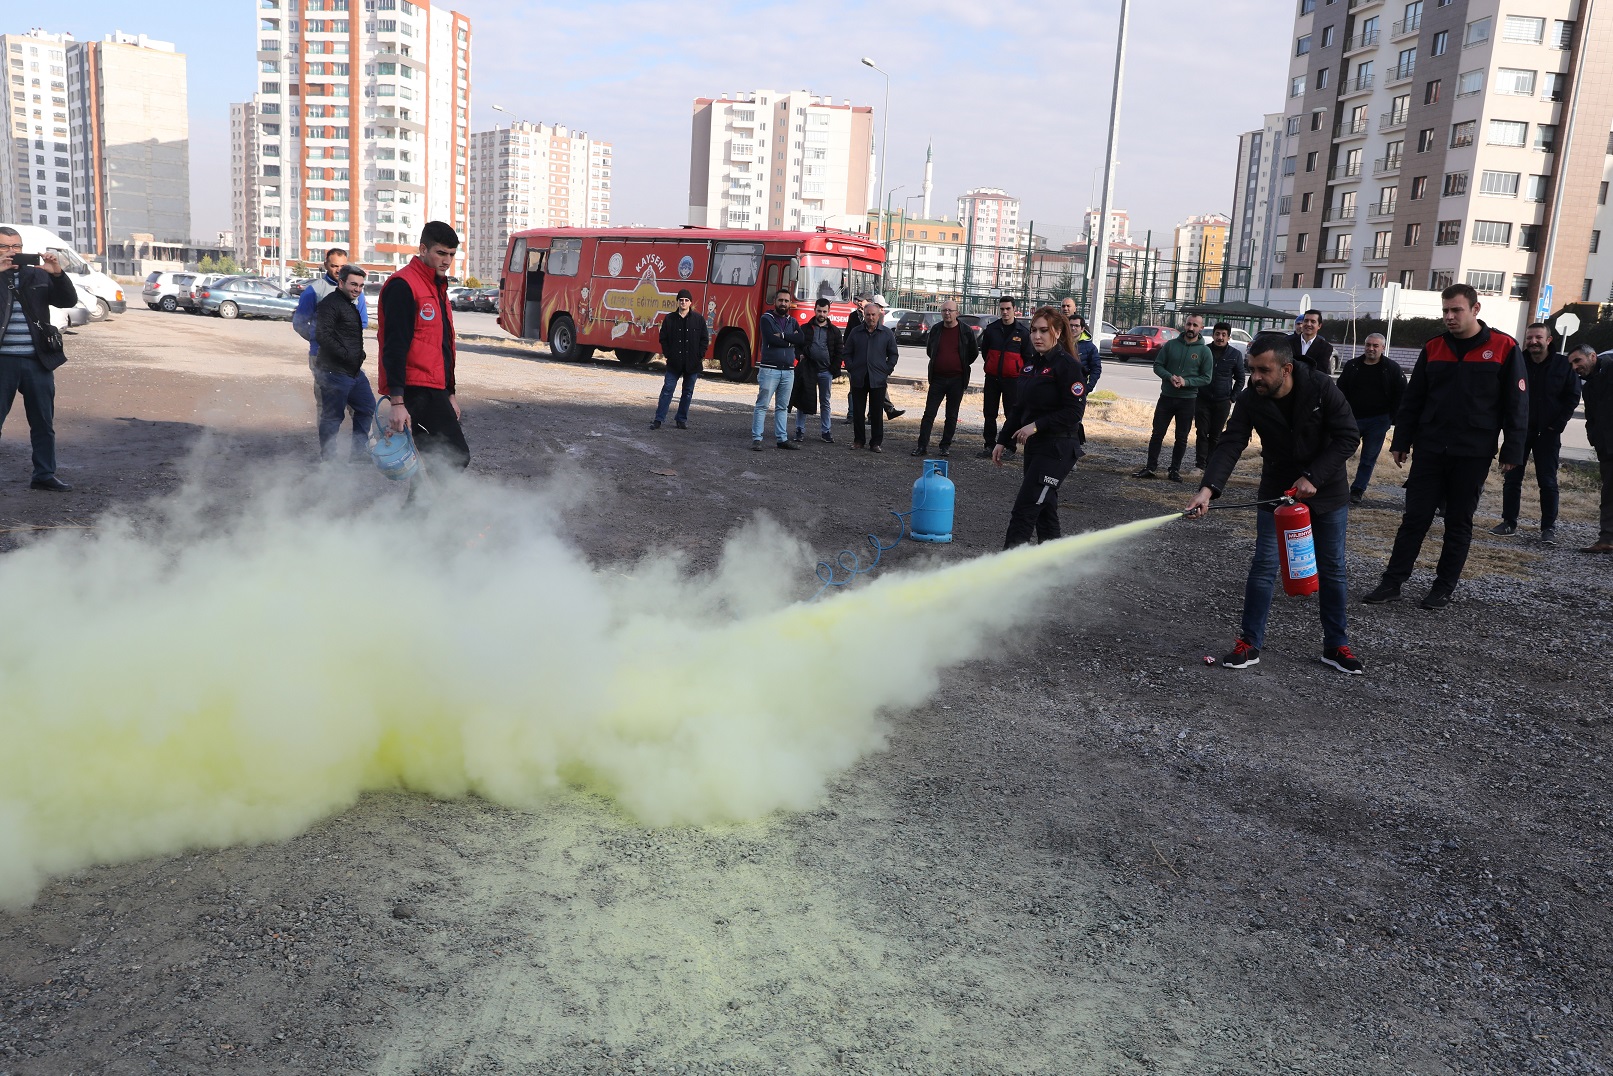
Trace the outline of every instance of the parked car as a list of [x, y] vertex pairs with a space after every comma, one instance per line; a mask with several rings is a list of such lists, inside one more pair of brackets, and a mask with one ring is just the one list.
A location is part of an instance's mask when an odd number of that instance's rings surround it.
[[894, 330], [898, 344], [915, 344], [922, 345], [927, 343], [930, 328], [942, 320], [941, 312], [936, 311], [910, 311], [901, 318]]
[[1111, 355], [1122, 360], [1142, 359], [1152, 362], [1154, 353], [1168, 341], [1179, 335], [1176, 329], [1161, 326], [1144, 325], [1133, 327], [1117, 334], [1112, 338]]
[[1114, 336], [1118, 333], [1118, 329], [1112, 324], [1106, 321], [1101, 323], [1100, 331], [1095, 342], [1099, 349], [1100, 355], [1107, 356], [1112, 354], [1112, 344]]
[[1232, 328], [1230, 334], [1230, 342], [1241, 350], [1246, 352], [1249, 344], [1252, 343], [1252, 337], [1247, 331], [1237, 328]]
[[181, 307], [181, 295], [187, 295], [195, 278], [195, 274], [181, 272], [153, 272], [148, 275], [142, 288], [142, 298], [149, 308], [166, 312], [173, 312]]
[[472, 308], [475, 312], [498, 313], [498, 308], [500, 289], [496, 287], [479, 289], [475, 295]]
[[291, 320], [299, 301], [268, 281], [240, 276], [225, 278], [204, 287], [200, 293], [201, 310], [206, 313], [229, 319], [246, 316], [266, 317], [281, 320]]
[[971, 328], [977, 340], [981, 337], [984, 327], [993, 319], [993, 315], [959, 314], [959, 321]]
[[179, 307], [192, 314], [198, 314], [202, 313], [199, 296], [202, 289], [225, 278], [230, 274], [212, 273], [193, 275], [189, 287], [178, 294], [178, 301]]
[[446, 288], [446, 294], [451, 308], [456, 309], [461, 309], [457, 304], [462, 297], [472, 293], [475, 289], [464, 286], [454, 286]]
[[456, 293], [451, 291], [449, 295], [450, 306], [454, 311], [467, 312], [475, 310], [479, 290], [471, 288], [459, 288]]
[[883, 322], [884, 327], [890, 328], [894, 331], [897, 327], [902, 317], [914, 312], [907, 308], [894, 308], [886, 311]]

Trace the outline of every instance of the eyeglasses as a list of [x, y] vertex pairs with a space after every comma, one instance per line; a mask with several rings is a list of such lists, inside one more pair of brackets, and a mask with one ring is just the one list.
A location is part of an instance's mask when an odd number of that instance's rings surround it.
[[0, 254], [20, 253], [23, 249], [21, 244], [9, 245], [0, 246]]

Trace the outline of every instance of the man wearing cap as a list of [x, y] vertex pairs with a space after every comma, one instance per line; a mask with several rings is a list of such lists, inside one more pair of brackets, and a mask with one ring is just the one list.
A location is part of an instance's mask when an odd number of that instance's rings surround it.
[[846, 371], [849, 379], [854, 435], [853, 447], [859, 449], [866, 447], [873, 452], [882, 452], [884, 408], [887, 380], [900, 358], [894, 332], [883, 324], [885, 303], [884, 296], [876, 294], [863, 309], [863, 323], [848, 332], [844, 346]]
[[666, 364], [665, 378], [650, 430], [659, 430], [666, 418], [674, 390], [681, 380], [682, 389], [676, 414], [676, 428], [685, 430], [694, 387], [702, 371], [709, 340], [705, 319], [693, 314], [693, 295], [688, 289], [679, 289], [676, 300], [676, 310], [663, 318], [659, 331], [660, 350]]

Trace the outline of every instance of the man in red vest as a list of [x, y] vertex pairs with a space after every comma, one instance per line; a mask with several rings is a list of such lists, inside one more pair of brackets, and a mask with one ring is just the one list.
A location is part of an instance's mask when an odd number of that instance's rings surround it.
[[452, 312], [446, 293], [446, 276], [459, 246], [459, 236], [448, 223], [430, 220], [422, 229], [418, 255], [388, 279], [380, 294], [378, 328], [381, 365], [380, 390], [391, 400], [390, 427], [396, 433], [411, 427], [421, 459], [433, 458], [462, 469], [467, 466], [471, 455], [460, 424], [460, 410], [455, 397], [455, 345]]

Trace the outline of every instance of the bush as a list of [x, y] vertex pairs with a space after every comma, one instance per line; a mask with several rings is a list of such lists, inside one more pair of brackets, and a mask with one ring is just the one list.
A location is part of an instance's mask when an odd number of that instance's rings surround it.
[[471, 276], [464, 279], [463, 286], [474, 288], [480, 288], [484, 286], [480, 280], [476, 276]]

